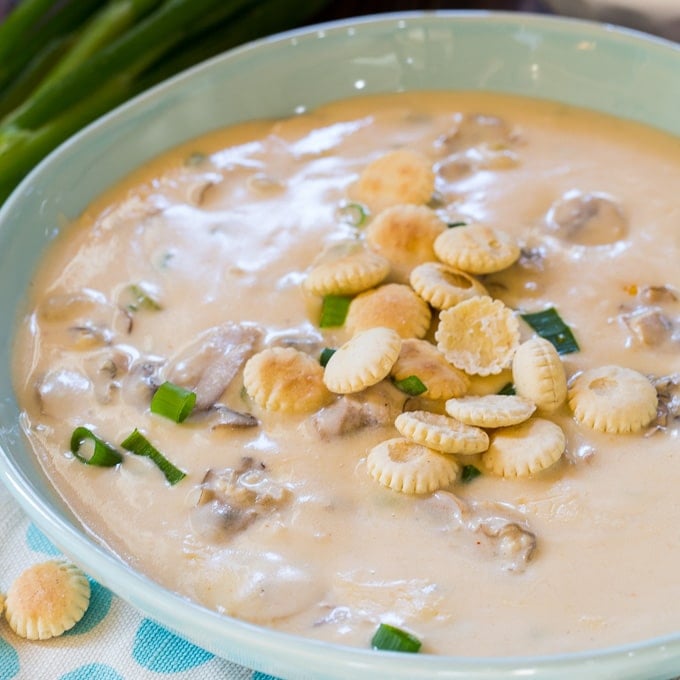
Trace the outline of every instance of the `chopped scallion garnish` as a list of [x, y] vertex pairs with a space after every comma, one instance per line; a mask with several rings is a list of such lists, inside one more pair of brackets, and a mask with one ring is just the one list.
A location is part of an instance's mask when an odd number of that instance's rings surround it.
[[184, 478], [186, 474], [175, 466], [160, 453], [136, 428], [121, 444], [122, 447], [136, 455], [149, 457], [163, 473], [167, 481], [172, 485], [176, 484]]
[[363, 226], [367, 219], [368, 213], [366, 207], [359, 203], [353, 203], [342, 204], [337, 211], [338, 218], [343, 222], [351, 225], [357, 228]]
[[516, 393], [515, 387], [512, 382], [508, 382], [498, 391], [498, 395], [515, 395]]
[[142, 286], [136, 284], [132, 284], [126, 288], [129, 300], [126, 306], [129, 311], [133, 312], [142, 309], [157, 311], [163, 309], [159, 302], [150, 295]]
[[205, 153], [198, 151], [194, 151], [186, 158], [185, 165], [190, 166], [197, 166], [201, 164], [206, 161], [207, 157]]
[[462, 467], [461, 478], [462, 483], [468, 483], [474, 479], [482, 474], [480, 470], [476, 466], [469, 464], [467, 464]]
[[320, 328], [339, 327], [343, 325], [345, 321], [351, 300], [351, 296], [335, 295], [326, 295], [323, 299], [320, 319], [319, 324]]
[[[70, 444], [70, 449], [73, 455], [80, 461], [85, 464], [103, 467], [112, 467], [118, 464], [122, 461], [122, 455], [112, 446], [97, 436], [87, 428], [82, 426], [76, 428], [72, 434]], [[93, 451], [91, 456], [87, 457], [83, 456], [80, 452], [80, 448], [86, 440], [90, 440], [93, 444]]]
[[524, 320], [534, 329], [539, 336], [551, 342], [555, 347], [560, 355], [579, 351], [579, 346], [571, 330], [564, 322], [557, 311], [553, 306], [542, 311], [534, 313], [521, 315]]
[[411, 396], [418, 396], [428, 390], [427, 386], [415, 375], [411, 375], [401, 380], [395, 380], [394, 383], [397, 388]]
[[332, 357], [336, 350], [328, 347], [323, 349], [320, 355], [319, 361], [322, 367], [325, 367], [330, 359]]
[[420, 649], [422, 643], [415, 636], [392, 625], [381, 623], [375, 633], [371, 641], [371, 646], [375, 649], [390, 651], [417, 653]]
[[447, 223], [447, 227], [450, 228], [455, 228], [459, 227], [466, 226], [468, 223], [464, 221], [453, 221], [455, 222], [451, 222]]
[[165, 382], [156, 390], [151, 401], [150, 408], [151, 412], [163, 416], [172, 420], [177, 423], [183, 422], [193, 409], [196, 401], [196, 394], [193, 392], [170, 382]]

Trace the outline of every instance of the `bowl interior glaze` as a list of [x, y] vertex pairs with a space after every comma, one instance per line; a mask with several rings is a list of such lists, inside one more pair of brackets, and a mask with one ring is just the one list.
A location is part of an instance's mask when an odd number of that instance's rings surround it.
[[533, 15], [467, 12], [391, 14], [333, 23], [283, 34], [234, 50], [170, 80], [102, 118], [68, 141], [36, 168], [0, 209], [0, 312], [5, 322], [0, 340], [0, 476], [33, 521], [68, 555], [90, 574], [147, 615], [211, 651], [242, 664], [282, 678], [332, 679], [354, 677], [383, 679], [500, 678], [523, 675], [539, 678], [571, 678], [580, 673], [589, 678], [669, 678], [680, 669], [680, 634], [628, 646], [585, 653], [538, 658], [530, 656], [507, 658], [479, 659], [390, 654], [341, 647], [290, 636], [217, 615], [167, 591], [125, 565], [99, 545], [75, 519], [48, 482], [20, 432], [18, 408], [11, 385], [12, 338], [39, 258], [56, 234], [98, 194], [146, 160], [171, 147], [207, 131], [247, 119], [290, 115], [332, 100], [366, 93], [426, 89], [483, 89], [562, 101], [641, 121], [680, 135], [680, 46], [633, 32], [581, 21]]

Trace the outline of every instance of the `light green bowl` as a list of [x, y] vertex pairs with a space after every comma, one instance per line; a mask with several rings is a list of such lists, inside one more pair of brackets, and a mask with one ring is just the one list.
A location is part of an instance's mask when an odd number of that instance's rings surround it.
[[274, 37], [230, 52], [169, 81], [94, 123], [54, 152], [23, 182], [0, 211], [0, 318], [5, 319], [0, 342], [0, 476], [34, 522], [68, 555], [91, 575], [152, 618], [217, 654], [269, 674], [287, 678], [372, 678], [381, 680], [492, 679], [524, 676], [534, 678], [633, 678], [666, 680], [680, 672], [680, 633], [623, 647], [548, 657], [532, 657], [530, 648], [523, 657], [484, 659], [381, 653], [326, 644], [268, 630], [227, 618], [186, 601], [136, 573], [92, 540], [53, 491], [20, 433], [18, 409], [11, 386], [12, 336], [38, 261], [61, 225], [78, 215], [92, 198], [141, 163], [169, 147], [214, 128], [247, 119], [287, 115], [332, 100], [362, 93], [424, 89], [486, 89], [559, 100], [638, 120], [680, 135], [680, 46], [640, 34], [584, 22], [530, 15], [443, 12], [397, 14], [329, 24]]

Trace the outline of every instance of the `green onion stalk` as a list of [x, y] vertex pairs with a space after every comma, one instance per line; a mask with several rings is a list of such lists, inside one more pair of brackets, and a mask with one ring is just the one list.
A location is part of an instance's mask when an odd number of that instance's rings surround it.
[[[98, 0], [22, 0], [0, 25], [0, 204], [6, 198], [26, 174], [46, 155], [78, 130], [128, 99], [182, 70], [242, 43], [301, 25], [315, 17], [331, 0], [311, 0], [295, 3], [284, 0], [110, 0], [103, 4]], [[27, 45], [41, 46], [36, 50], [25, 49]]]

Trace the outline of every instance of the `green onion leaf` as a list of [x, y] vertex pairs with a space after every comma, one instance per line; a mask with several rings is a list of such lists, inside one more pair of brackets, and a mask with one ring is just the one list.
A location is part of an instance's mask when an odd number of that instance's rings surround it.
[[338, 218], [343, 222], [358, 228], [364, 225], [368, 216], [367, 208], [361, 204], [357, 203], [347, 203], [340, 206], [337, 211]]
[[508, 382], [510, 383], [506, 383], [498, 392], [498, 395], [515, 395], [516, 391], [513, 382]]
[[422, 643], [413, 635], [396, 627], [387, 624], [381, 623], [372, 638], [371, 645], [373, 649], [414, 653], [418, 652]]
[[160, 303], [156, 300], [139, 285], [135, 284], [130, 284], [126, 290], [129, 300], [126, 306], [128, 310], [133, 312], [142, 309], [157, 311], [162, 309]]
[[447, 222], [447, 227], [450, 228], [455, 228], [465, 226], [468, 224], [466, 221], [456, 221], [448, 223]]
[[336, 351], [335, 349], [326, 347], [322, 351], [320, 355], [319, 361], [322, 367], [325, 367], [330, 359]]
[[205, 153], [198, 151], [194, 151], [186, 158], [185, 163], [186, 166], [196, 166], [200, 165], [206, 161], [208, 157]]
[[528, 314], [522, 314], [521, 317], [543, 338], [551, 342], [555, 347], [560, 355], [579, 351], [579, 346], [570, 328], [565, 324], [554, 307], [551, 307], [547, 309], [539, 312]]
[[[76, 428], [72, 434], [70, 444], [70, 449], [73, 455], [80, 461], [85, 464], [103, 467], [112, 467], [118, 464], [122, 461], [122, 455], [113, 447], [98, 437], [89, 429], [81, 426]], [[80, 453], [80, 446], [87, 440], [93, 441], [94, 449], [92, 455], [88, 458], [84, 456]]]
[[328, 295], [323, 298], [320, 321], [318, 325], [322, 328], [338, 327], [344, 324], [351, 300], [351, 296], [335, 295]]
[[151, 412], [165, 417], [177, 423], [183, 422], [194, 408], [196, 400], [196, 394], [193, 392], [182, 387], [166, 381], [156, 390], [151, 401], [150, 408]]
[[411, 396], [418, 396], [428, 390], [427, 386], [415, 375], [411, 375], [401, 380], [395, 380], [394, 383], [397, 388]]
[[475, 465], [467, 464], [462, 467], [461, 478], [462, 483], [469, 483], [474, 479], [482, 474], [482, 473]]
[[149, 457], [163, 473], [167, 481], [172, 485], [174, 485], [183, 479], [187, 474], [176, 467], [169, 461], [136, 429], [121, 443], [122, 447], [136, 455]]

